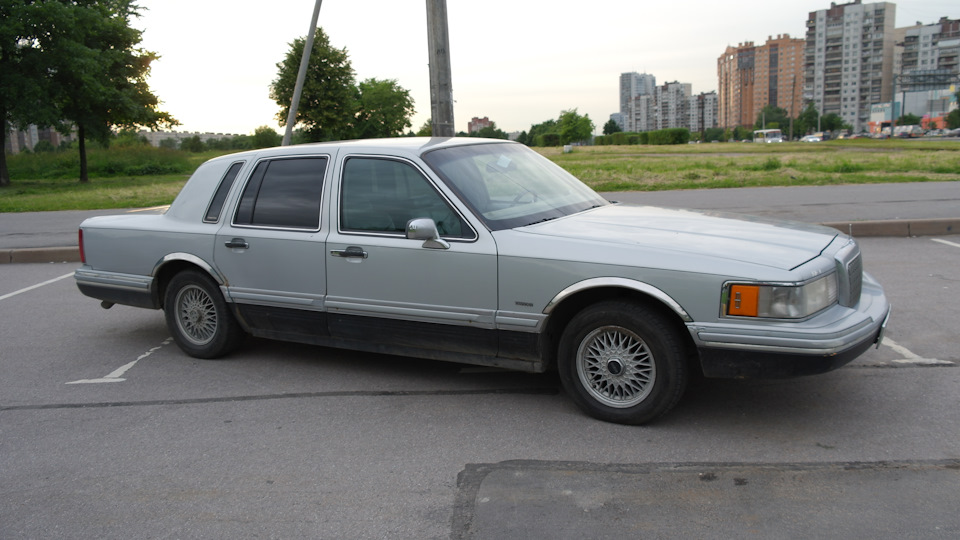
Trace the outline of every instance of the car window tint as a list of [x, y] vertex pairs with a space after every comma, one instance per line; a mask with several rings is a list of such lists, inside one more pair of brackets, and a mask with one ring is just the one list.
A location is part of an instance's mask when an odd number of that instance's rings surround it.
[[219, 220], [227, 195], [244, 163], [242, 162], [236, 162], [231, 165], [223, 177], [217, 190], [208, 208], [204, 218], [205, 222], [215, 223]]
[[409, 220], [419, 218], [430, 218], [434, 220], [441, 235], [449, 237], [465, 237], [473, 235], [443, 198], [417, 169], [408, 163], [384, 159], [366, 158], [349, 158], [344, 167], [341, 194], [341, 206], [340, 225], [342, 230], [383, 232], [403, 234]]
[[312, 157], [310, 158], [294, 158], [265, 161], [258, 164], [245, 188], [239, 204], [235, 220], [236, 224], [293, 228], [318, 229], [321, 197], [327, 157]]

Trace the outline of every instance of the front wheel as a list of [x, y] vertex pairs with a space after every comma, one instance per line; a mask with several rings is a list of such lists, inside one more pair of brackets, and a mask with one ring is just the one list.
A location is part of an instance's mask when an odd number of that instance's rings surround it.
[[226, 304], [215, 282], [206, 275], [197, 271], [190, 270], [177, 273], [171, 280], [166, 290], [164, 309], [167, 326], [178, 346], [190, 356], [207, 359], [217, 358], [231, 352], [242, 340], [244, 333]]
[[567, 392], [578, 406], [594, 418], [615, 423], [636, 425], [649, 422], [661, 416], [674, 407], [681, 397], [687, 382], [687, 369], [683, 344], [677, 328], [655, 310], [640, 304], [611, 300], [588, 307], [573, 318], [562, 335], [558, 357], [559, 374]]

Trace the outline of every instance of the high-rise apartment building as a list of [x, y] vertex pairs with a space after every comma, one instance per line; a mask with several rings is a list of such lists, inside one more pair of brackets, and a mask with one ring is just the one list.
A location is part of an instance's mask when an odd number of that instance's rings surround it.
[[718, 76], [718, 113], [720, 126], [726, 128], [750, 125], [754, 123], [753, 99], [755, 66], [755, 47], [753, 42], [746, 42], [734, 47], [728, 46], [717, 62]]
[[620, 126], [624, 131], [640, 131], [634, 121], [636, 114], [634, 109], [635, 103], [635, 98], [639, 96], [653, 96], [656, 86], [656, 78], [650, 74], [642, 74], [635, 72], [621, 73], [620, 80]]
[[680, 83], [675, 81], [666, 83], [656, 88], [656, 100], [658, 111], [656, 118], [656, 129], [663, 129], [689, 127], [689, 121], [688, 108], [693, 86], [689, 83]]
[[899, 75], [916, 76], [921, 80], [923, 75], [945, 75], [944, 80], [960, 74], [960, 20], [953, 20], [943, 17], [938, 23], [924, 25], [919, 23], [914, 26], [895, 29], [895, 65], [894, 72]]
[[718, 97], [716, 92], [708, 92], [689, 97], [688, 114], [688, 127], [692, 133], [701, 133], [708, 129], [718, 127], [718, 118], [717, 114], [718, 102]]
[[862, 4], [860, 0], [840, 5], [831, 2], [831, 8], [808, 13], [804, 77], [804, 100], [813, 102], [821, 114], [837, 114], [856, 131], [866, 130], [870, 119], [871, 105], [891, 100], [893, 83], [895, 4], [888, 2]]
[[802, 96], [804, 80], [804, 49], [807, 41], [793, 38], [785, 34], [769, 38], [764, 45], [757, 46], [752, 42], [741, 43], [736, 47], [728, 47], [718, 60], [718, 107], [719, 125], [726, 128], [754, 125], [761, 110], [768, 105], [783, 108], [794, 118], [802, 111]]

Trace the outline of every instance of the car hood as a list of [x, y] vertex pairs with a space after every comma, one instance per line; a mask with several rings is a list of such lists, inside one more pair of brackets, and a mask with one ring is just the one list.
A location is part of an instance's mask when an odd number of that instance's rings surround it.
[[577, 239], [590, 242], [687, 253], [757, 264], [788, 270], [795, 268], [818, 256], [839, 233], [827, 227], [734, 214], [675, 209], [624, 204], [613, 204], [559, 219], [518, 229], [527, 233]]

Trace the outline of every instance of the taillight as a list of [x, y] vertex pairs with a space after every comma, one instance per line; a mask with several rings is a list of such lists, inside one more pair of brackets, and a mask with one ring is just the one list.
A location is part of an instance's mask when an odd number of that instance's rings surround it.
[[78, 229], [78, 244], [81, 263], [85, 264], [85, 254], [84, 250], [83, 231], [82, 229]]

